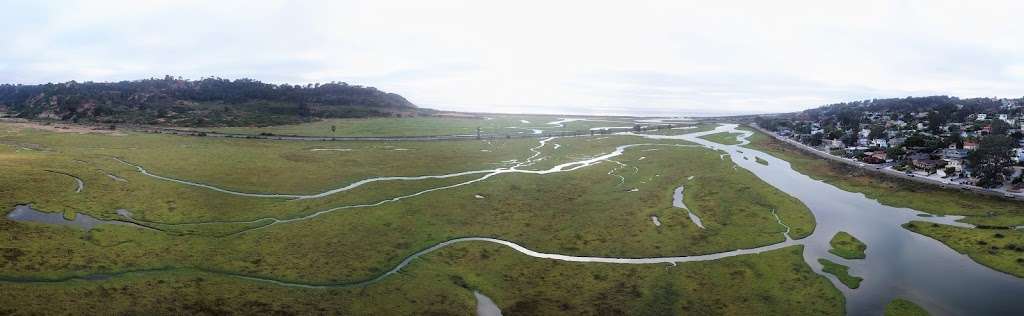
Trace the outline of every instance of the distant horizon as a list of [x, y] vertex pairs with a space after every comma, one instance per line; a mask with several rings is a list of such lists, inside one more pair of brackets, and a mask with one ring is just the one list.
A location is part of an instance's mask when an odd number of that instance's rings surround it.
[[[596, 3], [589, 1], [558, 1], [485, 2], [454, 0], [425, 1], [332, 1], [274, 2], [229, 0], [221, 1], [76, 1], [46, 2], [13, 0], [0, 4], [5, 44], [0, 50], [0, 82], [51, 82], [69, 78], [90, 81], [113, 81], [166, 73], [195, 78], [208, 74], [292, 83], [343, 81], [397, 93], [420, 105], [451, 105], [451, 110], [468, 111], [599, 113], [666, 116], [675, 113], [768, 113], [791, 112], [829, 103], [874, 98], [938, 95], [968, 97], [1015, 96], [1024, 94], [1024, 43], [1013, 30], [1024, 29], [1024, 1], [865, 1], [846, 3], [805, 1], [791, 2], [744, 1], [729, 3], [656, 0], [625, 3]], [[169, 28], [153, 21], [188, 21]]]
[[[693, 109], [674, 110], [667, 108], [642, 112], [626, 110], [630, 108], [643, 108], [642, 106], [574, 105], [470, 105], [462, 104], [450, 105], [422, 104], [400, 92], [365, 84], [335, 80], [318, 81], [297, 83], [293, 82], [276, 82], [247, 77], [231, 77], [208, 75], [195, 78], [165, 74], [165, 75], [131, 79], [109, 80], [82, 80], [74, 79], [36, 83], [12, 82], [0, 82], [0, 84], [25, 85], [39, 85], [75, 82], [83, 83], [87, 82], [106, 83], [125, 81], [135, 81], [153, 79], [162, 79], [168, 76], [177, 79], [191, 81], [196, 81], [208, 78], [218, 78], [232, 80], [249, 79], [271, 84], [280, 85], [284, 84], [304, 86], [310, 84], [323, 84], [334, 82], [366, 87], [372, 87], [385, 92], [401, 95], [418, 107], [428, 109], [446, 112], [513, 115], [517, 114], [532, 115], [544, 115], [555, 116], [559, 115], [580, 116], [616, 116], [639, 117], [717, 117], [774, 114], [798, 112], [832, 104], [877, 99], [936, 96], [942, 95], [964, 99], [975, 98], [994, 98], [1007, 99], [1020, 98], [1020, 96], [964, 96], [949, 94], [936, 94], [866, 97], [831, 101], [826, 103], [810, 105], [802, 105], [793, 110], [776, 112], [754, 111], [704, 111]], [[557, 112], [541, 110], [555, 108], [566, 110]], [[604, 109], [599, 112], [589, 112], [582, 109]]]

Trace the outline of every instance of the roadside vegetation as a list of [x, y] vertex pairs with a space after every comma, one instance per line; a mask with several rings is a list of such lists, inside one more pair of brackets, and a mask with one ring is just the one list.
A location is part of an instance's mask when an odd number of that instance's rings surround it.
[[860, 284], [864, 279], [860, 277], [849, 275], [849, 267], [820, 257], [818, 260], [823, 266], [823, 272], [831, 274], [837, 277], [839, 281], [851, 289], [855, 289], [859, 288]]
[[849, 233], [841, 231], [835, 234], [833, 238], [830, 241], [831, 248], [829, 252], [845, 259], [864, 259], [867, 246], [862, 242]]
[[928, 312], [919, 306], [908, 300], [902, 299], [895, 299], [886, 305], [884, 313], [885, 316], [926, 316], [930, 315]]

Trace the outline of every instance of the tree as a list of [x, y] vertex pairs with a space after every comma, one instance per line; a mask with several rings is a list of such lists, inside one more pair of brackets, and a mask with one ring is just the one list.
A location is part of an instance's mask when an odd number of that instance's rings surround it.
[[995, 135], [1006, 135], [1009, 130], [1012, 126], [1008, 123], [1002, 120], [998, 119], [993, 119], [991, 125], [991, 133]]
[[820, 146], [822, 143], [822, 137], [823, 137], [822, 133], [814, 133], [809, 136], [807, 141], [810, 146], [815, 147]]
[[961, 136], [960, 133], [951, 133], [950, 135], [946, 137], [943, 141], [943, 146], [955, 145], [956, 148], [963, 148], [963, 141]]
[[848, 133], [843, 135], [840, 139], [846, 146], [852, 146], [856, 144], [857, 142], [857, 138], [854, 133]]
[[871, 139], [877, 139], [882, 138], [885, 134], [885, 129], [884, 127], [875, 125], [870, 128], [870, 133], [868, 137]]
[[941, 111], [933, 111], [928, 113], [928, 127], [930, 132], [934, 134], [940, 134], [942, 126], [948, 122], [948, 118], [945, 112]]
[[978, 149], [972, 152], [968, 156], [968, 162], [973, 169], [975, 174], [979, 179], [978, 185], [984, 187], [993, 187], [1001, 184], [1003, 180], [1003, 171], [1011, 165], [1011, 154], [1015, 144], [1012, 138], [1005, 135], [1000, 135], [994, 134], [982, 138], [978, 145]]

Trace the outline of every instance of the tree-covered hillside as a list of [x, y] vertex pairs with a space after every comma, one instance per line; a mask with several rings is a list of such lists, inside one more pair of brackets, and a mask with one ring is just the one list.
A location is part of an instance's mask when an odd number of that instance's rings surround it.
[[39, 118], [81, 122], [150, 124], [180, 126], [239, 126], [284, 124], [306, 121], [316, 118], [363, 117], [414, 115], [420, 110], [400, 95], [380, 91], [375, 88], [337, 83], [298, 85], [264, 83], [253, 79], [235, 79], [207, 78], [195, 81], [167, 76], [161, 79], [113, 82], [82, 82], [50, 83], [38, 85], [0, 85], [0, 112], [23, 118]]

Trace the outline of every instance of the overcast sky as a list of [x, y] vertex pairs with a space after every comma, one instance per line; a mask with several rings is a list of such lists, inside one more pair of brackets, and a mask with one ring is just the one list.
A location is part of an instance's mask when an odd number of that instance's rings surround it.
[[463, 111], [658, 115], [756, 113], [793, 111], [833, 102], [880, 97], [944, 94], [971, 97], [1021, 97], [1024, 90], [1024, 1], [739, 1], [607, 1], [492, 1], [181, 1], [16, 1], [6, 0], [0, 6], [0, 83], [29, 83], [127, 80], [171, 75], [194, 79], [211, 76], [230, 78], [247, 77], [274, 83], [348, 82], [398, 93], [420, 106]]

